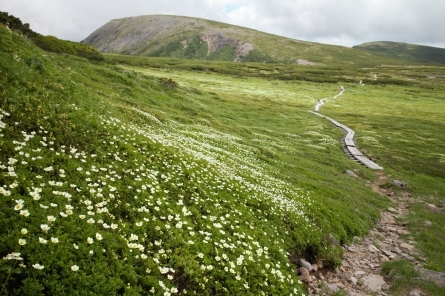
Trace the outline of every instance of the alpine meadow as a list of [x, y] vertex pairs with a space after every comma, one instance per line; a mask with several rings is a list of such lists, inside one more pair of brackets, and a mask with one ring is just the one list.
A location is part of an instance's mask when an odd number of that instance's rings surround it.
[[[183, 55], [176, 46], [172, 52], [162, 48], [144, 55], [125, 55], [120, 52], [101, 53], [84, 43], [69, 42], [27, 31], [17, 22], [0, 25], [0, 295], [304, 295], [324, 291], [322, 286], [315, 287], [301, 278], [300, 268], [303, 261], [319, 267], [317, 276], [343, 271], [347, 247], [357, 244], [377, 230], [381, 215], [398, 200], [405, 203], [409, 209], [405, 216], [397, 216], [394, 223], [407, 227], [401, 237], [416, 247], [417, 254], [410, 254], [421, 262], [421, 268], [442, 274], [445, 270], [445, 244], [442, 239], [445, 228], [445, 67], [438, 51], [427, 61], [409, 53], [409, 59], [393, 59], [387, 51], [355, 48], [337, 52], [334, 46], [306, 43], [304, 47], [317, 46], [319, 53], [329, 52], [330, 58], [318, 58], [312, 50], [305, 50], [299, 63], [289, 62], [297, 48], [283, 53], [285, 60], [280, 61], [271, 48], [251, 52], [250, 60], [244, 60], [225, 45], [212, 55], [206, 44], [196, 51], [209, 59]], [[382, 264], [381, 273], [388, 282], [387, 295], [407, 295], [413, 288], [420, 288], [425, 295], [445, 295], [444, 287], [417, 274], [418, 267], [408, 258], [398, 258]], [[355, 142], [361, 153], [384, 168], [380, 171], [371, 170], [345, 155], [343, 142], [344, 132], [326, 119], [311, 113], [319, 100], [325, 100], [318, 112], [340, 122], [355, 131]], [[383, 173], [389, 180], [377, 186], [388, 194], [372, 189]], [[266, 43], [267, 38], [260, 34], [260, 39], [250, 38], [251, 44]], [[188, 35], [189, 47], [199, 37]], [[340, 288], [333, 295], [348, 295]], [[401, 180], [406, 186], [399, 186], [391, 180]], [[166, 37], [171, 47], [177, 39]], [[378, 237], [373, 237], [374, 245], [379, 249]]]

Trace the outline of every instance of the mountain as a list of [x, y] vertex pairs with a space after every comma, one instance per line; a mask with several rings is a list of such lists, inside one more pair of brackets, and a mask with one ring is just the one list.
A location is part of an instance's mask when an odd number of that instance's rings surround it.
[[429, 64], [445, 64], [445, 49], [441, 48], [419, 45], [399, 42], [383, 41], [376, 42], [370, 42], [358, 45], [352, 48], [361, 50], [384, 57], [389, 58], [396, 59], [413, 62], [417, 62]]
[[270, 34], [247, 28], [204, 19], [179, 16], [154, 15], [131, 17], [112, 20], [96, 30], [81, 42], [95, 47], [103, 53], [116, 53], [120, 54], [214, 60], [254, 62], [284, 62], [304, 64], [351, 64], [375, 62], [375, 57], [372, 53], [341, 46], [336, 46], [298, 40]]

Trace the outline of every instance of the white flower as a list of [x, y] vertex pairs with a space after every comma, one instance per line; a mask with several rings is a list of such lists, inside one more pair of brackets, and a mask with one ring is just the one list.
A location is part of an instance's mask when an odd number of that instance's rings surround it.
[[28, 210], [21, 210], [20, 213], [20, 215], [22, 215], [26, 217], [28, 217], [30, 214]]
[[202, 253], [198, 253], [198, 257], [202, 259], [204, 256], [204, 254]]
[[44, 266], [39, 264], [40, 263], [37, 263], [32, 265], [33, 267], [34, 268], [40, 270], [41, 270], [45, 267]]
[[51, 227], [50, 227], [46, 224], [41, 224], [40, 226], [42, 230], [46, 233]]
[[49, 223], [51, 223], [55, 221], [56, 219], [56, 217], [52, 216], [47, 216], [47, 219]]
[[77, 244], [73, 243], [73, 247], [76, 249], [78, 249], [79, 248]]
[[131, 234], [129, 240], [129, 241], [133, 241], [138, 240], [138, 236], [134, 234]]
[[59, 239], [57, 238], [51, 237], [51, 242], [55, 244], [59, 242]]
[[101, 240], [103, 239], [102, 235], [100, 233], [96, 233], [96, 239], [100, 241]]
[[96, 223], [95, 222], [95, 220], [91, 218], [87, 220], [87, 223], [92, 224]]
[[26, 244], [26, 240], [24, 239], [19, 239], [18, 243], [21, 245], [25, 245]]
[[5, 260], [24, 260], [22, 259], [24, 258], [20, 257], [20, 253], [13, 252], [9, 254], [6, 256], [2, 258]]
[[82, 214], [80, 215], [79, 216], [80, 219], [85, 219], [86, 216]]
[[63, 217], [67, 217], [68, 215], [66, 213], [62, 212], [60, 212], [60, 215]]
[[43, 244], [47, 244], [48, 241], [40, 237], [39, 238], [39, 242]]
[[17, 211], [22, 209], [23, 208], [23, 204], [16, 204], [14, 208], [14, 210], [16, 210]]
[[74, 272], [79, 270], [79, 266], [75, 265], [73, 265], [72, 267], [71, 265], [71, 270], [74, 271]]
[[89, 237], [87, 239], [87, 243], [90, 244], [92, 244], [94, 242], [93, 238]]
[[22, 234], [27, 234], [27, 232], [28, 232], [26, 228], [22, 228], [21, 233]]
[[168, 273], [169, 272], [169, 268], [167, 267], [159, 267], [159, 269], [162, 275], [163, 274]]

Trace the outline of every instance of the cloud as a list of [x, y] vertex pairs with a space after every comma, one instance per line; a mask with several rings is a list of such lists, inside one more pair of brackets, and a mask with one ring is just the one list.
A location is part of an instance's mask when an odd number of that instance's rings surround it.
[[77, 41], [82, 40], [99, 27], [112, 19], [140, 15], [163, 14], [191, 16], [215, 20], [247, 27], [262, 31], [297, 39], [350, 46], [364, 42], [384, 40], [414, 43], [445, 47], [445, 19], [442, 14], [445, 10], [445, 1], [439, 0], [301, 0], [198, 0], [191, 1], [175, 0], [154, 1], [134, 0], [32, 0], [0, 0], [0, 9], [16, 16], [29, 23], [34, 30], [46, 35], [54, 35], [60, 38]]

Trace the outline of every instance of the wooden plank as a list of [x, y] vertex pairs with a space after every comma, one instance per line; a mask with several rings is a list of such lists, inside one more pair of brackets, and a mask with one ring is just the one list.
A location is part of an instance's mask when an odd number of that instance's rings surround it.
[[363, 154], [355, 147], [347, 146], [348, 151], [353, 155], [356, 156], [363, 156]]
[[370, 160], [367, 158], [363, 156], [356, 156], [356, 159], [360, 161], [362, 163], [369, 168], [373, 169], [382, 170], [383, 170], [383, 168]]
[[345, 145], [349, 147], [350, 146], [355, 147], [355, 144], [353, 140], [345, 139]]

